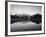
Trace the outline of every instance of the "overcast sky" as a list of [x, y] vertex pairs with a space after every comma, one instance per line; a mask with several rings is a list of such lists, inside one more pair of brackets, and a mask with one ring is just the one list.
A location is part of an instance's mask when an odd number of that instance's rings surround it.
[[41, 14], [42, 12], [42, 7], [41, 6], [37, 6], [25, 5], [10, 5], [10, 13], [13, 15], [17, 15], [15, 14], [20, 15], [25, 14], [29, 15], [33, 15], [38, 13]]

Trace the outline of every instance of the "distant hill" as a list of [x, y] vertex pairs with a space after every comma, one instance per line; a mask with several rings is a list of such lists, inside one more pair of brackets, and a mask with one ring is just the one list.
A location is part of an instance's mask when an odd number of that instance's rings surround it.
[[36, 14], [31, 16], [29, 15], [11, 15], [11, 24], [16, 22], [20, 22], [25, 21], [26, 22], [31, 21], [38, 24], [42, 22], [41, 21], [42, 16], [40, 14]]

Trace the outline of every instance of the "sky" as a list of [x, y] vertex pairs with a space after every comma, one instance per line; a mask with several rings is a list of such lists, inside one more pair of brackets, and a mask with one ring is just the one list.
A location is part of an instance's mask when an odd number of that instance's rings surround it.
[[17, 15], [15, 14], [20, 15], [24, 15], [22, 14], [29, 15], [40, 14], [42, 14], [42, 6], [37, 6], [25, 5], [15, 5], [11, 4], [10, 7], [10, 14], [13, 15]]

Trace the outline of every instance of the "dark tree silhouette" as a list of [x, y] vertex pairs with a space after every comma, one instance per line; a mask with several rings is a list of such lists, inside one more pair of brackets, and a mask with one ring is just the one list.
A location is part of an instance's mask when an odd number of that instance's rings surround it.
[[34, 15], [30, 17], [30, 21], [31, 21], [38, 24], [42, 22], [42, 16], [39, 14], [35, 14], [37, 15]]
[[21, 16], [15, 15], [11, 15], [11, 24], [17, 22], [18, 22], [27, 21], [25, 22], [31, 21], [38, 24], [42, 22], [41, 21], [42, 16], [39, 14], [37, 14], [32, 16], [26, 15]]

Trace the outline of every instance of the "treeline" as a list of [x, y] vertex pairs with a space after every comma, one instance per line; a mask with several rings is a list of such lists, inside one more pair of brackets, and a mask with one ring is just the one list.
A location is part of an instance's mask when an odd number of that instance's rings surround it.
[[35, 14], [37, 15], [31, 15], [33, 16], [27, 15], [11, 15], [11, 24], [17, 22], [21, 22], [23, 21], [27, 22], [31, 21], [38, 24], [41, 23], [42, 18], [41, 20], [42, 16], [39, 14]]

